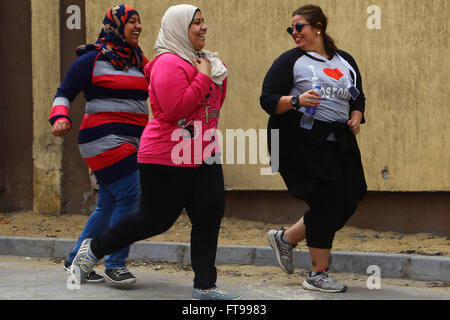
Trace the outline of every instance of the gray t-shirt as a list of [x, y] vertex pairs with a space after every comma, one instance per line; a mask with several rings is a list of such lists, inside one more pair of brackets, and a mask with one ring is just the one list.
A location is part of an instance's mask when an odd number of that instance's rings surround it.
[[[320, 95], [322, 99], [319, 106], [317, 108], [315, 118], [325, 122], [346, 122], [349, 118], [349, 101], [351, 97], [347, 89], [352, 80], [349, 68], [343, 63], [339, 57], [335, 54], [331, 60], [315, 55], [315, 59], [305, 54], [300, 57], [296, 62], [294, 66], [294, 85], [289, 95], [299, 95], [307, 91], [312, 89], [317, 85], [321, 86]], [[306, 108], [303, 107], [298, 110], [303, 113]]]

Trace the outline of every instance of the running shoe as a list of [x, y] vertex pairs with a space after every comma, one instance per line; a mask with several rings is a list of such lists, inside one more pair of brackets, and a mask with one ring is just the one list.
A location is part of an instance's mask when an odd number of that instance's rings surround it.
[[293, 252], [294, 246], [283, 241], [281, 238], [285, 230], [270, 230], [268, 233], [268, 240], [271, 246], [274, 251], [277, 261], [282, 270], [288, 274], [294, 273], [293, 256]]
[[215, 286], [215, 287], [208, 289], [205, 290], [193, 288], [192, 298], [194, 300], [243, 300], [240, 296], [232, 294], [230, 294], [224, 291], [219, 289]]
[[[94, 271], [91, 271], [86, 277], [86, 282], [89, 283], [101, 283], [105, 282], [105, 281], [104, 277], [98, 274]], [[66, 260], [64, 266], [64, 270], [69, 273], [71, 272], [71, 263]]]
[[327, 268], [326, 270], [313, 276], [309, 273], [306, 279], [303, 283], [303, 287], [308, 290], [333, 293], [341, 292], [345, 292], [347, 290], [347, 286], [337, 280], [329, 274], [329, 269]]
[[88, 275], [93, 271], [93, 268], [98, 261], [98, 260], [92, 252], [90, 246], [92, 238], [88, 238], [83, 241], [79, 250], [73, 261], [71, 268], [71, 273], [75, 279], [75, 283], [80, 284], [87, 282]]
[[135, 283], [136, 281], [136, 277], [125, 267], [119, 267], [117, 268], [105, 270], [104, 275], [108, 280], [114, 283], [119, 284], [128, 284]]

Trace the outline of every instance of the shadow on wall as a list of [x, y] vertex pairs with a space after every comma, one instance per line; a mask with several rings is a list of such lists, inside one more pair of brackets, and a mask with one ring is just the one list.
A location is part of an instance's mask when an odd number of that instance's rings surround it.
[[[17, 32], [10, 32], [11, 28], [0, 28], [0, 46], [2, 50], [2, 60], [8, 63], [3, 63], [0, 69], [0, 195], [0, 210], [8, 212], [24, 209], [31, 209], [33, 205], [33, 161], [32, 152], [33, 130], [33, 115], [32, 110], [33, 102], [32, 81], [31, 36], [31, 6], [30, 1], [15, 1], [11, 2], [0, 1], [0, 12], [20, 12], [20, 15], [14, 14], [6, 14], [1, 21], [3, 26], [13, 25]], [[18, 42], [17, 35], [21, 36]]]
[[[365, 228], [380, 231], [390, 231], [404, 233], [414, 233], [421, 232], [432, 233], [442, 236], [450, 236], [450, 194], [446, 192], [413, 192], [409, 193], [403, 192], [368, 192], [353, 216], [346, 225], [361, 228]], [[309, 208], [305, 202], [294, 198], [285, 191], [227, 191], [226, 196], [226, 209], [225, 216], [271, 223], [290, 225], [298, 221]]]

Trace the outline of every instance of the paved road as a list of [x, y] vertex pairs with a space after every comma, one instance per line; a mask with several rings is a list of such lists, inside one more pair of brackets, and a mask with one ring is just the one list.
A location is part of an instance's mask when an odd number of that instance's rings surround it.
[[[83, 300], [87, 299], [114, 300], [190, 300], [192, 288], [192, 271], [169, 266], [164, 266], [162, 270], [155, 270], [154, 266], [148, 267], [130, 267], [139, 280], [135, 285], [124, 287], [116, 286], [108, 283], [98, 284], [83, 284], [80, 289], [66, 283], [67, 275], [62, 269], [62, 264], [46, 258], [31, 258], [0, 255], [0, 299], [15, 300]], [[283, 277], [284, 280], [270, 279], [262, 281], [254, 277], [236, 277], [229, 272], [219, 276], [218, 284], [221, 288], [238, 293], [248, 300], [411, 300], [450, 300], [450, 288], [429, 288], [424, 286], [422, 282], [409, 281], [409, 286], [404, 286], [405, 280], [392, 280], [389, 285], [383, 284], [380, 290], [368, 290], [365, 281], [348, 281], [349, 289], [347, 293], [341, 294], [325, 294], [302, 290], [301, 281], [292, 281]], [[277, 268], [275, 267], [253, 267], [253, 271], [257, 273], [264, 268]], [[239, 271], [240, 265], [232, 267]], [[96, 271], [102, 271], [100, 267]]]

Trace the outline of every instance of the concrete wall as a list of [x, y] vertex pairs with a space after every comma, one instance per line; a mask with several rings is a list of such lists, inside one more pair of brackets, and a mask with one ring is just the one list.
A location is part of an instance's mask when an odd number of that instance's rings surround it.
[[[62, 191], [61, 196], [61, 211], [80, 214], [90, 214], [95, 207], [96, 203], [96, 193], [92, 186], [85, 161], [81, 158], [78, 146], [78, 129], [81, 125], [81, 121], [85, 112], [85, 106], [86, 102], [83, 94], [79, 94], [71, 104], [71, 116], [73, 128], [68, 135], [64, 137], [63, 143], [61, 187]], [[60, 53], [61, 59], [60, 63], [61, 67], [60, 74], [62, 80], [67, 71], [76, 57], [75, 48], [79, 45], [86, 43], [85, 8], [85, 0], [60, 0]]]
[[[317, 0], [329, 18], [329, 32], [335, 39], [339, 47], [351, 53], [358, 63], [362, 74], [367, 101], [366, 113], [367, 123], [358, 137], [370, 191], [382, 192], [402, 191], [387, 196], [393, 204], [407, 192], [416, 191], [413, 196], [421, 199], [423, 209], [428, 201], [435, 201], [442, 212], [434, 222], [439, 224], [448, 209], [444, 200], [450, 190], [449, 107], [447, 96], [449, 65], [448, 26], [449, 1], [389, 0]], [[21, 16], [23, 32], [32, 36], [22, 38], [21, 58], [14, 57], [14, 51], [3, 50], [9, 63], [2, 71], [0, 115], [1, 132], [0, 143], [0, 210], [34, 209], [37, 214], [89, 213], [95, 203], [95, 195], [90, 184], [87, 167], [81, 159], [76, 143], [77, 128], [82, 116], [84, 102], [81, 96], [73, 103], [74, 130], [64, 140], [53, 137], [47, 120], [56, 88], [75, 55], [72, 50], [81, 43], [90, 43], [96, 40], [106, 10], [117, 2], [101, 0], [46, 0], [30, 1], [23, 2], [24, 12]], [[227, 163], [226, 130], [265, 130], [268, 116], [259, 107], [259, 97], [264, 76], [274, 59], [295, 45], [284, 30], [291, 22], [291, 12], [304, 3], [281, 0], [274, 1], [264, 0], [240, 1], [199, 0], [194, 3], [201, 8], [208, 24], [207, 49], [218, 52], [229, 68], [229, 86], [227, 99], [221, 113], [220, 128], [225, 137], [224, 145], [225, 181], [228, 190], [260, 190], [260, 194], [248, 197], [248, 193], [229, 193], [229, 209], [237, 208], [232, 205], [244, 200], [252, 209], [266, 191], [286, 190], [280, 176], [260, 176], [260, 169], [268, 165], [252, 164], [239, 165]], [[154, 42], [160, 27], [160, 20], [166, 9], [177, 1], [163, 1], [129, 0], [128, 4], [133, 5], [140, 13], [144, 28], [141, 40], [141, 46], [148, 58], [152, 58]], [[82, 27], [77, 36], [65, 27], [67, 5], [78, 4], [82, 10]], [[369, 29], [367, 23], [373, 21], [374, 12], [366, 11], [374, 4], [380, 9], [380, 29]], [[293, 200], [288, 209], [296, 216], [298, 211], [297, 202]], [[273, 208], [285, 198], [274, 193]], [[6, 30], [2, 37], [2, 43], [10, 43]], [[388, 209], [397, 217], [401, 207]], [[445, 191], [429, 197], [426, 191]], [[409, 210], [404, 200], [402, 210]], [[376, 194], [373, 199], [383, 202]], [[259, 136], [265, 146], [265, 138]]]
[[[2, 51], [1, 55], [4, 62], [0, 71], [0, 207], [0, 211], [13, 211], [32, 207], [33, 199], [32, 181], [33, 169], [32, 149], [33, 133], [33, 117], [32, 110], [33, 104], [31, 46], [31, 4], [25, 1], [18, 1], [14, 2], [0, 1], [0, 12], [14, 12], [22, 14], [8, 14], [0, 21], [0, 47]], [[11, 26], [15, 26], [12, 33]]]
[[[369, 189], [377, 191], [450, 191], [449, 107], [447, 98], [448, 88], [449, 59], [443, 57], [449, 56], [448, 35], [448, 15], [450, 2], [446, 0], [395, 0], [319, 0], [314, 2], [322, 7], [329, 18], [329, 32], [335, 39], [339, 47], [351, 53], [359, 65], [363, 80], [367, 100], [366, 113], [367, 122], [358, 138], [362, 153]], [[207, 38], [207, 49], [218, 52], [229, 68], [229, 87], [227, 99], [221, 114], [220, 128], [224, 134], [226, 129], [266, 129], [267, 116], [260, 108], [258, 100], [264, 76], [274, 59], [286, 50], [293, 47], [293, 42], [284, 29], [290, 24], [291, 13], [303, 3], [297, 1], [267, 0], [239, 1], [199, 0], [194, 3], [201, 8], [209, 28]], [[232, 190], [279, 190], [285, 188], [279, 175], [271, 177], [260, 175], [260, 169], [266, 165], [224, 165], [226, 185]], [[144, 28], [141, 38], [141, 45], [146, 55], [151, 59], [155, 39], [160, 26], [160, 20], [166, 9], [179, 1], [155, 1], [137, 0], [127, 2], [140, 12]], [[86, 2], [87, 12], [87, 39], [92, 42], [96, 39], [105, 11], [114, 2], [102, 0], [91, 0]], [[366, 13], [371, 4], [380, 7], [381, 29], [369, 29], [366, 23], [372, 21], [375, 12]]]
[[62, 141], [53, 136], [48, 121], [49, 111], [52, 105], [54, 95], [60, 81], [60, 67], [59, 24], [60, 14], [58, 1], [50, 0], [31, 1], [32, 23], [32, 59], [33, 69], [32, 73], [33, 83], [33, 167], [33, 188], [34, 194], [33, 211], [38, 214], [59, 214], [61, 203], [61, 175]]

